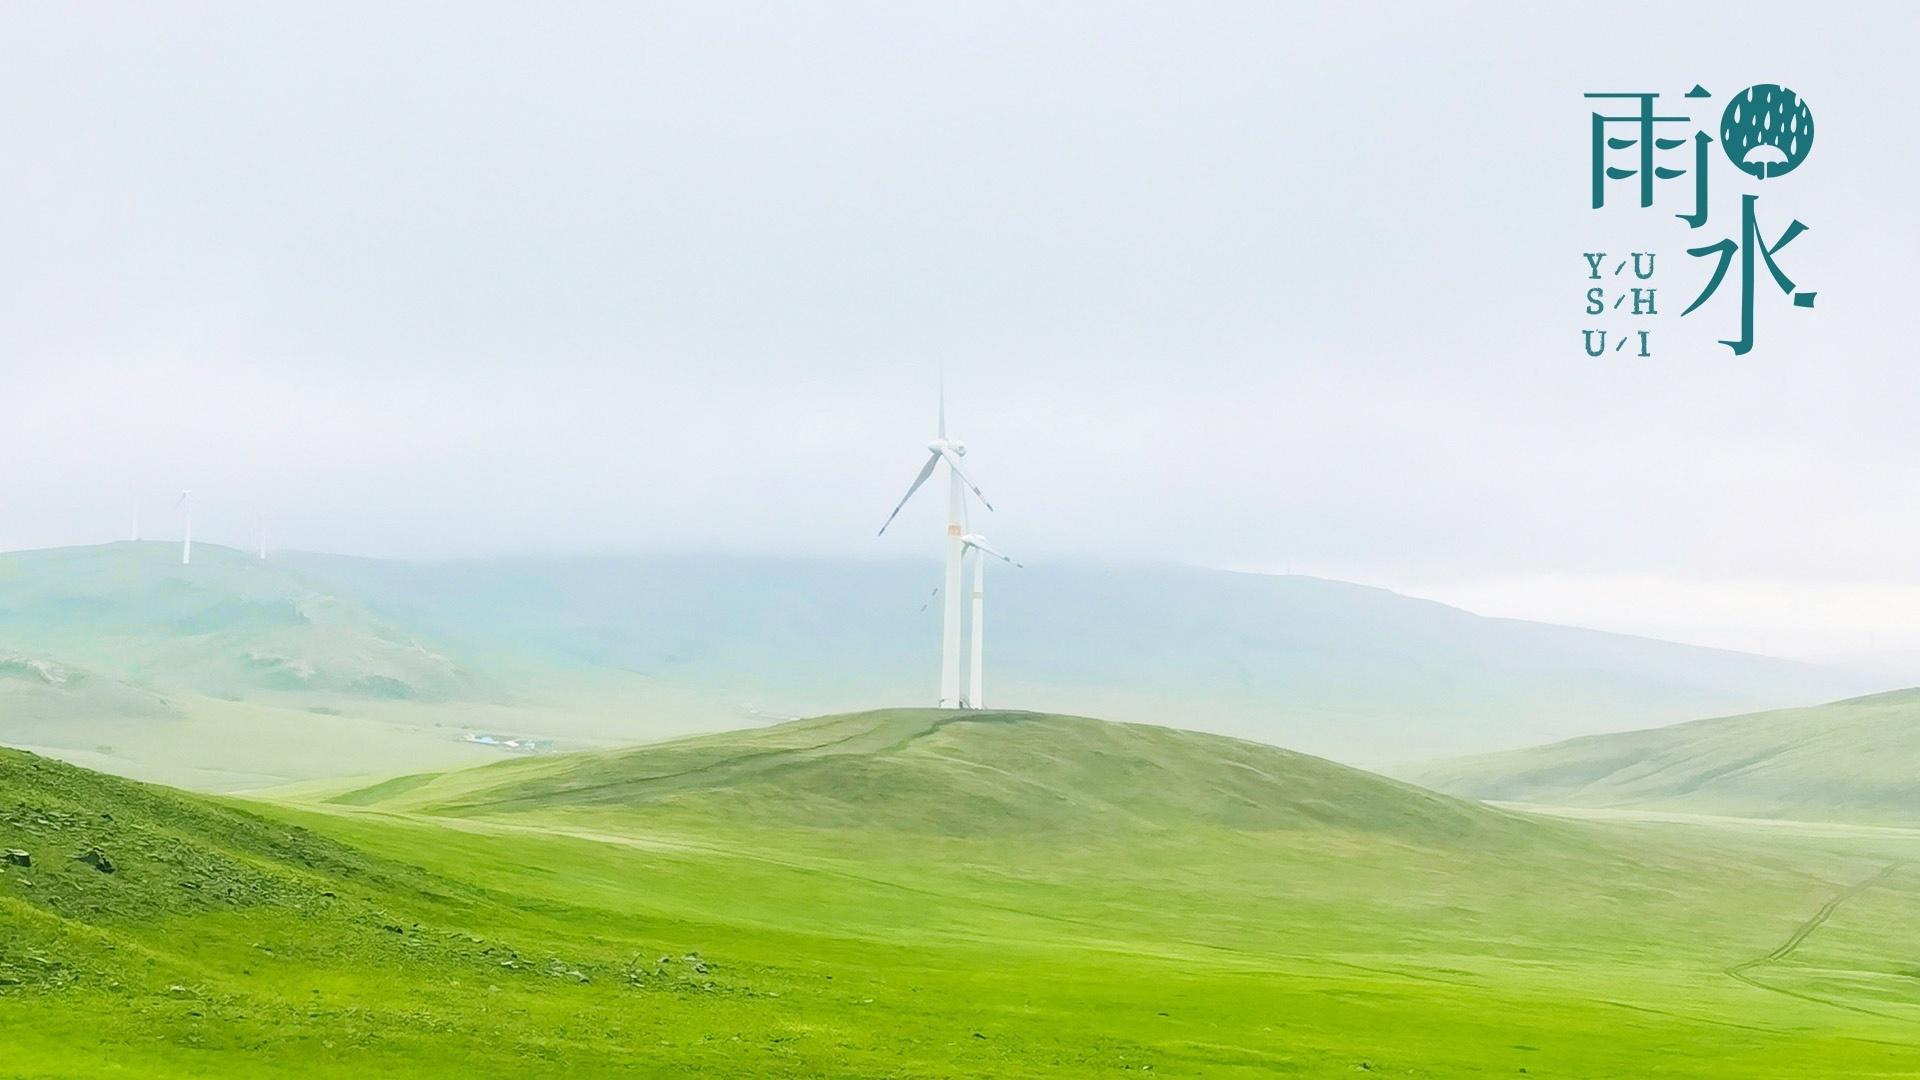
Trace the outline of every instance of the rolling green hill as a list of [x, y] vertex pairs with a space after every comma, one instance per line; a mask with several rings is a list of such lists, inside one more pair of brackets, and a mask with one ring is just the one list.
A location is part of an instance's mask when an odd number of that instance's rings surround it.
[[[0, 844], [7, 852], [0, 879], [0, 996], [81, 986], [124, 994], [173, 993], [204, 1002], [204, 988], [180, 988], [166, 980], [195, 978], [204, 941], [165, 941], [169, 927], [242, 925], [263, 933], [292, 919], [312, 926], [314, 942], [326, 941], [372, 966], [403, 962], [426, 943], [391, 929], [407, 917], [378, 905], [387, 899], [403, 905], [456, 888], [398, 863], [386, 862], [309, 832], [204, 799], [113, 777], [13, 750], [0, 750]], [[433, 939], [434, 949], [445, 951], [444, 937]]]
[[623, 752], [553, 756], [234, 804], [160, 790], [13, 752], [0, 752], [0, 849], [25, 851], [29, 866], [0, 861], [0, 1020], [9, 1077], [615, 1076], [1412, 1076], [1897, 1077], [1920, 1067], [1906, 930], [1920, 913], [1919, 837], [1881, 833], [1813, 839], [1729, 830], [1551, 821], [1470, 804], [1296, 754], [1204, 735], [1043, 715], [891, 711], [810, 721]]
[[879, 820], [896, 830], [956, 837], [1049, 835], [1085, 838], [1176, 834], [1190, 829], [1291, 830], [1322, 828], [1424, 839], [1523, 831], [1520, 820], [1354, 769], [1269, 746], [1159, 727], [1023, 712], [896, 709], [787, 723], [770, 729], [694, 737], [640, 748], [515, 760], [451, 773], [412, 775], [334, 795], [330, 802], [451, 816], [534, 813], [690, 819], [744, 829], [844, 829]]
[[1755, 817], [1898, 822], [1920, 821], [1920, 783], [1911, 764], [1920, 758], [1920, 689], [1879, 694], [1818, 706], [1702, 720], [1663, 728], [1587, 737], [1531, 749], [1438, 762], [1403, 771], [1408, 778], [1440, 790], [1479, 799], [1577, 807], [1654, 809]]

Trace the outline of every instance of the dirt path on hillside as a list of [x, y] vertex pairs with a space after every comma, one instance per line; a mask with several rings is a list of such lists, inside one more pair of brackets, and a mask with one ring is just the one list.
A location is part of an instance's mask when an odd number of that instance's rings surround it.
[[1726, 969], [1725, 973], [1732, 978], [1754, 988], [1857, 1013], [1910, 1023], [1912, 1018], [1767, 984], [1753, 977], [1752, 972], [1787, 959], [1816, 931], [1822, 927], [1844, 903], [1885, 882], [1895, 873], [1909, 864], [1897, 861], [1887, 865], [1871, 877], [1841, 891], [1829, 899], [1810, 917], [1798, 926], [1785, 941], [1767, 954], [1735, 965]]

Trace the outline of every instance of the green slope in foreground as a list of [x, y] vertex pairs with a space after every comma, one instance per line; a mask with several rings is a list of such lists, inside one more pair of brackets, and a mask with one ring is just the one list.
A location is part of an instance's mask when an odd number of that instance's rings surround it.
[[632, 750], [531, 759], [306, 793], [301, 803], [224, 803], [153, 788], [18, 753], [0, 751], [0, 848], [28, 849], [33, 863], [0, 872], [0, 1074], [25, 1077], [350, 1076], [1115, 1076], [1706, 1077], [1908, 1076], [1920, 1069], [1920, 1001], [1911, 972], [1911, 928], [1920, 917], [1920, 838], [1892, 830], [1811, 834], [1555, 821], [1476, 806], [1281, 750], [1201, 735], [1035, 714], [898, 711], [839, 717]]
[[1621, 808], [1803, 820], [1920, 823], [1920, 781], [1910, 764], [1920, 758], [1920, 688], [1862, 697], [1820, 706], [1710, 719], [1663, 728], [1581, 738], [1546, 746], [1433, 763], [1405, 770], [1403, 775], [1433, 788], [1476, 799], [1572, 807]]

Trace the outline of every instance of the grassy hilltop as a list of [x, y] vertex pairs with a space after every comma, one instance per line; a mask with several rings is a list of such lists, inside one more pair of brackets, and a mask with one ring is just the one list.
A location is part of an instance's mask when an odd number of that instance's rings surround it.
[[1430, 786], [1474, 798], [1578, 807], [1625, 808], [1773, 818], [1900, 823], [1920, 823], [1920, 780], [1913, 766], [1920, 758], [1920, 689], [1884, 693], [1817, 706], [1703, 720], [1664, 728], [1588, 737], [1536, 748], [1434, 763], [1406, 770], [1408, 776]]
[[1920, 914], [1916, 840], [1885, 832], [1811, 842], [1759, 833], [1541, 820], [1468, 803], [1301, 755], [1213, 736], [1039, 714], [903, 710], [842, 716], [628, 750], [561, 755], [379, 781], [309, 786], [275, 801], [213, 802], [11, 752], [0, 753], [0, 848], [29, 850], [32, 864], [0, 872], [0, 1021], [8, 1076], [1246, 1076], [1899, 1076], [1920, 1068], [1906, 930]]
[[1262, 831], [1323, 828], [1413, 839], [1460, 838], [1525, 832], [1521, 820], [1333, 763], [1260, 744], [1150, 726], [1020, 712], [901, 709], [797, 721], [771, 729], [695, 737], [639, 748], [523, 759], [448, 773], [410, 775], [333, 795], [325, 802], [453, 817], [539, 815], [559, 820], [684, 820], [745, 830], [854, 829], [874, 825], [935, 837], [978, 838], [1034, 837], [1074, 843], [1211, 830]]

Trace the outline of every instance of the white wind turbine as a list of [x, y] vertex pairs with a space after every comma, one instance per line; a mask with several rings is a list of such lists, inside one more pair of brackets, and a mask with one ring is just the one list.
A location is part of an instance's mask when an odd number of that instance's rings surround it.
[[946, 438], [944, 392], [941, 388], [937, 438], [928, 443], [929, 458], [879, 531], [881, 536], [914, 493], [925, 483], [943, 461], [948, 467], [949, 482], [944, 585], [940, 706], [944, 708], [962, 707], [960, 680], [962, 562], [964, 557], [964, 526], [966, 492], [971, 490], [988, 510], [994, 509], [982, 492], [961, 470], [959, 460], [967, 452], [963, 443]]
[[182, 555], [182, 565], [190, 564], [192, 541], [192, 510], [190, 502], [191, 488], [182, 491], [175, 508], [183, 514], [184, 525]]
[[974, 709], [984, 709], [983, 670], [985, 568], [988, 555], [1000, 559], [1016, 567], [1023, 565], [989, 545], [984, 537], [977, 533], [969, 532], [961, 537], [963, 547], [974, 552], [975, 561], [972, 596], [970, 656], [970, 682], [967, 704]]

